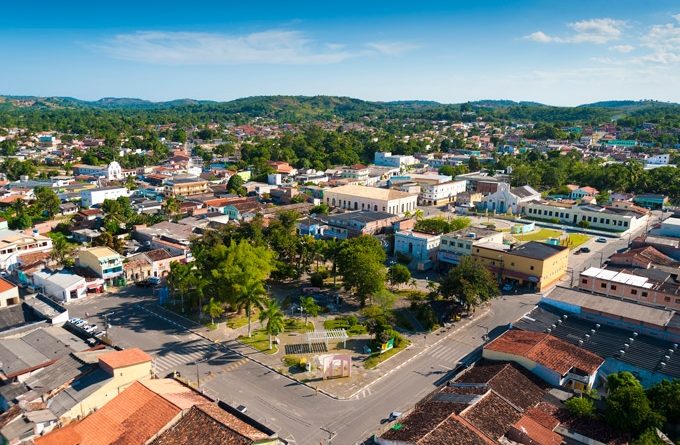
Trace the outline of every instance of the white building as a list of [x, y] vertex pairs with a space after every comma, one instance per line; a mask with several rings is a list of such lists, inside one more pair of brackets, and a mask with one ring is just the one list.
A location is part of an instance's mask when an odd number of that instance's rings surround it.
[[540, 193], [528, 185], [511, 188], [508, 183], [499, 183], [496, 192], [485, 197], [482, 201], [487, 210], [499, 213], [519, 213], [520, 205], [532, 201], [541, 199]]
[[52, 242], [51, 238], [41, 235], [36, 231], [29, 235], [22, 232], [10, 230], [6, 228], [6, 221], [3, 228], [0, 228], [0, 270], [6, 270], [11, 269], [16, 265], [18, 261], [17, 257], [28, 253], [49, 252], [52, 250]]
[[452, 181], [441, 183], [429, 184], [421, 183], [420, 202], [423, 205], [439, 205], [452, 202], [455, 200], [455, 196], [466, 191], [467, 182], [463, 180], [464, 181]]
[[114, 161], [104, 166], [94, 166], [83, 164], [77, 164], [73, 166], [74, 174], [100, 177], [110, 180], [120, 180], [124, 179], [123, 171], [119, 163]]
[[20, 303], [20, 298], [19, 294], [18, 287], [12, 283], [4, 279], [0, 278], [0, 308], [15, 305]]
[[441, 240], [441, 236], [412, 231], [397, 231], [394, 236], [394, 248], [395, 254], [400, 253], [408, 256], [412, 259], [410, 266], [420, 270], [428, 270], [432, 268], [436, 259], [437, 253]]
[[43, 294], [54, 298], [64, 303], [68, 303], [72, 300], [80, 298], [86, 295], [87, 287], [86, 280], [81, 276], [63, 271], [58, 271], [54, 273], [50, 273], [47, 271], [40, 271], [33, 274], [33, 280], [34, 286], [40, 289]]
[[117, 187], [113, 186], [111, 187], [107, 187], [85, 190], [81, 191], [81, 204], [83, 208], [88, 208], [103, 203], [106, 199], [114, 200], [122, 196], [129, 196], [129, 192], [127, 188], [123, 187]]
[[648, 158], [647, 158], [645, 163], [649, 165], [668, 165], [670, 162], [670, 154], [666, 153], [668, 154], [661, 154], [652, 156]]
[[417, 207], [417, 203], [418, 195], [404, 192], [392, 189], [387, 189], [354, 185], [347, 185], [334, 188], [325, 189], [323, 195], [323, 200], [329, 207], [340, 208], [350, 210], [368, 210], [385, 212], [400, 215], [406, 212], [413, 212]]
[[578, 205], [573, 202], [543, 201], [535, 201], [522, 204], [520, 213], [534, 219], [550, 221], [558, 220], [560, 224], [567, 224], [576, 226], [585, 222], [589, 228], [623, 232], [631, 229], [635, 229], [646, 223], [648, 216], [643, 214], [622, 208], [604, 207], [593, 205]]
[[379, 166], [403, 168], [404, 167], [416, 164], [417, 160], [413, 156], [407, 155], [394, 155], [390, 152], [375, 152], [374, 157], [374, 164]]
[[481, 227], [469, 227], [457, 231], [448, 233], [441, 236], [441, 242], [439, 248], [438, 257], [439, 261], [453, 265], [458, 265], [462, 257], [472, 255], [472, 247], [476, 244], [490, 243], [503, 245], [504, 233]]

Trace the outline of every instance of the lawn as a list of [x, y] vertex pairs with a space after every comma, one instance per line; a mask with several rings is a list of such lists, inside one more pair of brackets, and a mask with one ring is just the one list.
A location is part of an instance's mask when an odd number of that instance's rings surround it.
[[271, 350], [269, 348], [269, 337], [265, 330], [259, 329], [252, 332], [252, 337], [248, 338], [247, 335], [242, 336], [238, 337], [239, 341], [256, 349], [259, 351], [269, 354], [273, 354], [277, 352], [277, 348], [275, 344]]
[[294, 332], [305, 333], [313, 330], [314, 328], [313, 324], [309, 321], [305, 327], [304, 319], [292, 318], [286, 318], [285, 321], [284, 332]]
[[569, 233], [568, 236], [568, 244], [569, 248], [573, 250], [588, 241], [591, 237], [587, 235], [579, 233]]
[[337, 318], [326, 320], [324, 322], [324, 329], [328, 330], [333, 329], [346, 329], [348, 336], [353, 336], [365, 334], [367, 333], [367, 329], [364, 325], [357, 323], [351, 326], [348, 319], [344, 317], [335, 317]]
[[[249, 320], [246, 315], [233, 314], [235, 315], [229, 317], [226, 322], [228, 327], [233, 329], [237, 329], [241, 327], [246, 326]], [[257, 320], [257, 317], [253, 316], [251, 320], [254, 324]]]
[[537, 231], [526, 234], [513, 234], [513, 237], [520, 241], [541, 241], [545, 240], [549, 238], [559, 238], [563, 233], [562, 231], [553, 229], [546, 229], [544, 228]]
[[382, 354], [378, 352], [371, 354], [364, 362], [364, 369], [372, 369], [376, 367], [381, 363], [400, 352], [404, 350], [410, 343], [407, 339], [403, 339], [401, 345], [390, 350]]

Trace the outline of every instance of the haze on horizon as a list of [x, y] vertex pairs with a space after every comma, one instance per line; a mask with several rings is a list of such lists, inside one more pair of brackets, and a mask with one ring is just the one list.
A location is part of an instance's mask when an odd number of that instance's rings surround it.
[[132, 2], [128, 0], [84, 6], [32, 0], [3, 5], [5, 19], [0, 34], [0, 50], [4, 55], [4, 69], [0, 70], [0, 95], [71, 96], [88, 101], [106, 97], [130, 97], [158, 101], [186, 98], [223, 101], [249, 96], [272, 95], [336, 95], [376, 101], [425, 100], [453, 103], [484, 99], [507, 99], [559, 105], [575, 105], [605, 100], [640, 99], [680, 102], [680, 5], [672, 1], [579, 1], [546, 5], [540, 1], [432, 2], [343, 2], [341, 7], [300, 0], [294, 6], [273, 2], [224, 6], [221, 2]]

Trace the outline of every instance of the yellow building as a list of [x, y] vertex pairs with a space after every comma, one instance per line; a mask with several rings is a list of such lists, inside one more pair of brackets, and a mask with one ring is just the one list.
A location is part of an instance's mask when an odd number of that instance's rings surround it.
[[540, 292], [556, 284], [564, 275], [567, 269], [569, 252], [568, 247], [553, 245], [532, 241], [513, 248], [505, 245], [493, 243], [482, 243], [473, 247], [472, 256], [480, 259], [491, 271], [499, 276], [500, 281], [527, 287]]
[[108, 281], [120, 276], [123, 274], [123, 257], [115, 251], [104, 246], [80, 250], [78, 253], [78, 265], [87, 268], [96, 273], [98, 277]]
[[208, 193], [208, 181], [196, 178], [187, 178], [183, 179], [174, 179], [166, 182], [164, 189], [164, 194], [167, 196], [188, 196]]

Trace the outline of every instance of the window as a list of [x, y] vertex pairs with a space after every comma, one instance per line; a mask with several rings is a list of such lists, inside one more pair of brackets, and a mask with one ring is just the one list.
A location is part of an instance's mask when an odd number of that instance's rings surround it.
[[637, 295], [637, 291], [636, 289], [632, 289], [631, 291], [631, 295]]
[[615, 290], [617, 289], [616, 285], [612, 285], [610, 286], [611, 290]]
[[600, 286], [601, 288], [605, 288], [607, 287], [606, 283], [601, 283]]
[[670, 302], [671, 300], [672, 299], [668, 296], [666, 296], [665, 298], [664, 296], [664, 301], [666, 302]]
[[648, 292], [642, 292], [641, 296], [643, 297], [647, 297], [648, 296]]
[[534, 270], [534, 266], [530, 266], [530, 270]]
[[511, 266], [515, 266], [515, 263], [513, 262], [511, 262]]
[[588, 280], [586, 279], [582, 279], [581, 282], [583, 284], [588, 284]]

